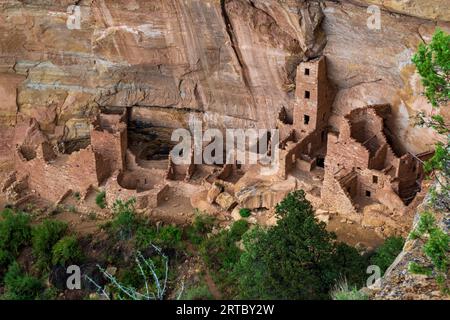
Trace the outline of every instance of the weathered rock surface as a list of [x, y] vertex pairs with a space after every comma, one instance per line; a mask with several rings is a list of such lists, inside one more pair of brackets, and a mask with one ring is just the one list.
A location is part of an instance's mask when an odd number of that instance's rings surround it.
[[[420, 80], [411, 61], [412, 56], [422, 41], [429, 41], [437, 25], [450, 32], [449, 24], [442, 21], [434, 21], [383, 11], [381, 13], [381, 30], [370, 29], [367, 24], [372, 15], [365, 6], [355, 5], [352, 1], [336, 3], [326, 0], [325, 17], [323, 27], [327, 35], [327, 45], [324, 51], [328, 60], [328, 74], [339, 89], [334, 105], [334, 114], [343, 116], [353, 109], [362, 107], [368, 104], [377, 104], [390, 103], [393, 108], [393, 117], [387, 122], [390, 130], [399, 146], [403, 146], [407, 151], [418, 152], [427, 150], [429, 142], [437, 138], [432, 130], [414, 127], [411, 118], [418, 110], [430, 111], [431, 107], [422, 95], [423, 89], [420, 84]], [[432, 8], [449, 7], [437, 1], [406, 1], [413, 4], [428, 3], [423, 7]], [[338, 128], [337, 118], [330, 121]], [[383, 1], [386, 6], [394, 1]], [[421, 17], [428, 17], [425, 11]], [[382, 2], [380, 1], [359, 1], [363, 2]]]
[[221, 192], [217, 197], [215, 201], [221, 208], [227, 211], [231, 209], [236, 203], [236, 202], [233, 196], [226, 192]]
[[450, 6], [448, 5], [448, 1], [444, 0], [422, 1], [424, 0], [406, 0], [402, 1], [394, 0], [354, 0], [355, 3], [370, 4], [377, 5], [386, 10], [401, 13], [418, 17], [422, 18], [439, 20], [446, 21], [450, 21]]
[[213, 184], [213, 185], [210, 189], [207, 194], [207, 199], [208, 203], [213, 204], [220, 193], [223, 192], [223, 187], [217, 184]]
[[286, 180], [277, 182], [271, 181], [261, 181], [249, 184], [243, 187], [239, 185], [236, 186], [237, 191], [236, 196], [238, 202], [241, 207], [251, 209], [267, 208], [267, 209], [275, 207], [275, 205], [283, 200], [287, 194], [296, 188], [296, 181], [291, 177]]
[[[411, 151], [423, 151], [434, 136], [429, 130], [411, 128], [409, 118], [415, 111], [430, 108], [422, 96], [417, 75], [409, 62], [411, 55], [422, 40], [428, 40], [436, 25], [448, 29], [448, 7], [445, 0], [421, 1], [377, 1], [373, 0], [344, 2], [324, 1], [319, 5], [318, 1], [244, 0], [160, 0], [78, 1], [81, 11], [80, 29], [68, 28], [68, 22], [73, 15], [67, 8], [76, 2], [70, 0], [50, 1], [43, 0], [29, 1], [5, 0], [0, 3], [0, 132], [2, 161], [7, 160], [15, 140], [9, 126], [33, 116], [51, 140], [68, 140], [87, 137], [89, 118], [100, 107], [135, 107], [131, 118], [170, 128], [188, 125], [194, 111], [211, 127], [273, 127], [279, 107], [292, 105], [295, 68], [300, 61], [324, 53], [328, 56], [330, 76], [339, 89], [333, 112], [338, 115], [368, 103], [392, 103], [395, 110], [390, 126], [396, 137]], [[396, 14], [382, 11], [382, 30], [369, 30], [366, 25], [369, 15], [364, 5], [382, 3], [384, 9], [400, 12]]]
[[[429, 300], [450, 299], [450, 296], [441, 293], [435, 279], [431, 276], [419, 275], [411, 273], [408, 269], [409, 264], [413, 261], [424, 266], [431, 266], [431, 261], [424, 253], [424, 240], [420, 239], [407, 239], [402, 251], [393, 263], [388, 269], [383, 277], [373, 286], [369, 287], [369, 292], [371, 299], [390, 300]], [[428, 211], [433, 212], [439, 227], [450, 235], [450, 212], [437, 212], [428, 205], [429, 195], [418, 208], [414, 223], [413, 230], [417, 225], [420, 215], [424, 211]], [[447, 274], [447, 288], [450, 284], [450, 280]]]

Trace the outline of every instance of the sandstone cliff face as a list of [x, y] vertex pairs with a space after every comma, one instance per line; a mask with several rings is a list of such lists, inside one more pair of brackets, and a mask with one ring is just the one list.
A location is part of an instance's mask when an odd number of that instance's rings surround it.
[[[381, 11], [380, 30], [367, 28], [367, 21], [371, 16], [366, 7], [344, 2], [338, 4], [327, 2], [327, 6], [325, 10], [326, 18], [324, 24], [324, 28], [327, 35], [327, 45], [324, 51], [329, 60], [329, 68], [332, 80], [337, 84], [340, 89], [334, 105], [334, 113], [343, 115], [354, 109], [368, 104], [389, 103], [393, 106], [394, 114], [389, 124], [391, 130], [397, 143], [409, 151], [416, 152], [426, 150], [430, 141], [437, 138], [431, 130], [413, 127], [410, 119], [418, 110], [431, 111], [431, 107], [421, 94], [422, 90], [420, 80], [410, 60], [420, 42], [430, 40], [436, 26], [443, 28], [448, 31], [449, 24], [444, 22], [427, 20]], [[429, 5], [437, 8], [439, 3], [431, 1], [426, 1]], [[378, 1], [359, 1], [374, 3]], [[427, 12], [423, 12], [425, 17], [429, 16]], [[447, 21], [450, 16], [448, 13], [445, 18]]]
[[[339, 90], [334, 106], [335, 116], [331, 123], [338, 127], [337, 116], [369, 103], [392, 103], [395, 111], [390, 126], [395, 137], [410, 151], [425, 151], [434, 137], [430, 130], [411, 128], [409, 118], [417, 110], [430, 108], [421, 94], [420, 82], [410, 62], [411, 55], [422, 40], [428, 40], [437, 25], [450, 31], [448, 9], [443, 0], [423, 1], [352, 1], [348, 2], [291, 0], [128, 0], [58, 1], [36, 0], [31, 1], [1, 0], [0, 5], [0, 131], [2, 160], [7, 160], [11, 149], [16, 143], [11, 127], [30, 117], [37, 119], [42, 130], [55, 140], [69, 140], [85, 137], [89, 131], [89, 117], [100, 107], [134, 107], [132, 117], [159, 126], [173, 128], [188, 125], [193, 113], [203, 118], [206, 125], [213, 127], [274, 127], [277, 113], [281, 106], [292, 108], [295, 71], [299, 62], [323, 54], [328, 55], [329, 75]], [[382, 11], [381, 30], [370, 30], [367, 25], [368, 14], [365, 5], [382, 2], [385, 10], [392, 10], [400, 14]], [[66, 10], [75, 3], [81, 7], [81, 29], [68, 28], [67, 21], [73, 13]]]
[[400, 1], [396, 0], [355, 0], [352, 2], [356, 3], [378, 5], [382, 8], [389, 11], [396, 12], [427, 19], [436, 20], [446, 21], [450, 21], [450, 8], [448, 5], [448, 1], [444, 0], [422, 1], [424, 0], [404, 0]]

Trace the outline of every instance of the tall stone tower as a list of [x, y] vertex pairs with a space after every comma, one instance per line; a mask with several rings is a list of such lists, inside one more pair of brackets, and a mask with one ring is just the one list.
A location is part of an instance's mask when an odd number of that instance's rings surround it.
[[327, 126], [328, 119], [331, 112], [331, 105], [334, 97], [333, 91], [328, 82], [325, 56], [306, 62], [301, 63], [297, 68], [296, 85], [296, 103], [294, 107], [293, 116], [294, 127], [301, 132], [308, 133], [322, 129]]

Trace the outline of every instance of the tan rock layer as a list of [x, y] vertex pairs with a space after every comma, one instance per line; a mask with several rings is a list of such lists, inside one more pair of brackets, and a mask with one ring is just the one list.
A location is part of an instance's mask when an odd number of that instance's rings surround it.
[[[349, 2], [316, 1], [210, 0], [155, 0], [81, 1], [81, 29], [69, 29], [66, 24], [71, 14], [66, 11], [73, 1], [41, 1], [25, 2], [6, 0], [0, 3], [0, 97], [2, 150], [9, 150], [14, 141], [7, 127], [31, 117], [38, 121], [41, 129], [53, 140], [68, 140], [86, 137], [89, 131], [89, 118], [101, 107], [117, 107], [138, 106], [143, 109], [135, 114], [153, 118], [153, 111], [161, 115], [161, 124], [175, 123], [180, 126], [187, 126], [191, 110], [200, 113], [208, 127], [274, 127], [280, 106], [291, 107], [294, 99], [292, 93], [296, 66], [300, 61], [323, 53], [327, 54], [329, 75], [339, 89], [334, 108], [335, 115], [345, 115], [352, 109], [375, 103], [391, 103], [395, 110], [389, 125], [397, 139], [413, 152], [424, 151], [435, 137], [430, 130], [411, 128], [409, 117], [419, 110], [428, 110], [429, 106], [421, 95], [420, 82], [409, 59], [421, 40], [429, 40], [436, 25], [448, 29], [448, 7], [442, 0], [396, 2], [383, 0], [384, 8], [440, 21], [425, 20], [403, 15], [392, 15], [383, 10], [381, 31], [369, 30], [366, 25], [369, 16], [366, 7]], [[359, 1], [374, 3], [379, 1]]]

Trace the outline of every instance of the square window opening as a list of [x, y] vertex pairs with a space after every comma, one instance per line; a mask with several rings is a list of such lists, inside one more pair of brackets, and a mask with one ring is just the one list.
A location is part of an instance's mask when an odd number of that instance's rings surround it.
[[308, 115], [304, 115], [304, 124], [307, 125], [308, 125], [310, 120], [310, 116]]
[[310, 91], [305, 91], [304, 97], [306, 98], [304, 99], [310, 99]]

